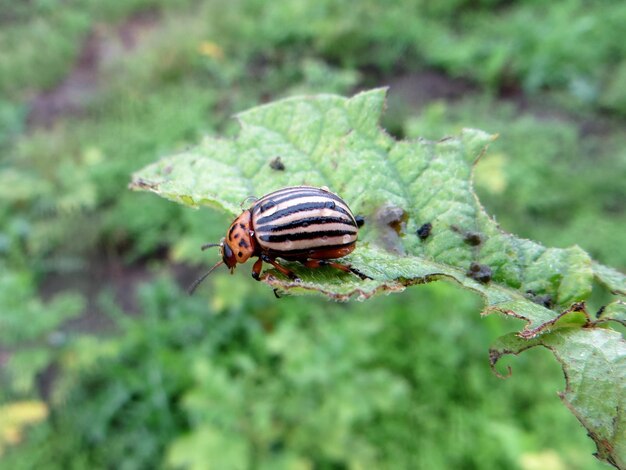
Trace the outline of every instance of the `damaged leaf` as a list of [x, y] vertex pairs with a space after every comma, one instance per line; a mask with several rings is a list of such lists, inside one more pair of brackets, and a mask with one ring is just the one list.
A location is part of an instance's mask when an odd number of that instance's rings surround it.
[[[300, 185], [327, 186], [349, 204], [355, 215], [364, 217], [356, 250], [343, 260], [371, 278], [366, 280], [331, 269], [307, 269], [294, 262], [288, 265], [302, 280], [295, 282], [270, 269], [261, 279], [282, 294], [321, 294], [336, 300], [366, 299], [379, 292], [398, 292], [411, 285], [444, 279], [481, 293], [485, 301], [484, 314], [499, 313], [524, 320], [525, 327], [514, 339], [529, 348], [555, 336], [565, 343], [571, 338], [603, 339], [608, 336], [614, 351], [624, 347], [622, 337], [606, 327], [609, 319], [590, 320], [584, 304], [597, 280], [617, 296], [626, 294], [626, 276], [592, 261], [588, 254], [576, 246], [564, 249], [549, 248], [502, 231], [484, 210], [472, 189], [473, 167], [495, 137], [479, 130], [465, 129], [459, 135], [437, 141], [397, 141], [383, 131], [378, 124], [385, 105], [385, 89], [376, 89], [348, 98], [331, 95], [294, 97], [254, 108], [237, 115], [241, 128], [238, 138], [231, 140], [208, 137], [190, 151], [167, 157], [133, 174], [131, 189], [151, 191], [163, 197], [192, 207], [209, 206], [236, 216], [241, 213], [240, 203], [250, 196], [260, 197], [282, 187]], [[591, 415], [607, 412], [617, 419], [616, 408], [598, 410], [597, 401], [574, 399], [576, 384], [568, 382], [567, 399], [573, 412], [588, 427]], [[624, 462], [624, 454], [614, 455], [606, 449], [625, 450], [613, 443], [598, 450], [600, 457], [610, 462]], [[558, 343], [549, 343], [567, 369], [570, 358]], [[590, 359], [596, 360], [584, 341], [576, 344]], [[280, 155], [280, 169], [273, 164]], [[624, 367], [620, 359], [613, 366]], [[623, 377], [623, 370], [613, 377]]]
[[620, 333], [606, 328], [585, 328], [565, 327], [529, 340], [525, 340], [513, 334], [500, 338], [490, 351], [491, 364], [493, 368], [503, 355], [511, 354], [516, 355], [527, 349], [541, 345], [551, 350], [562, 365], [566, 381], [565, 391], [558, 394], [560, 398], [586, 429], [597, 446], [596, 456], [618, 468], [626, 468], [626, 354], [626, 345]]

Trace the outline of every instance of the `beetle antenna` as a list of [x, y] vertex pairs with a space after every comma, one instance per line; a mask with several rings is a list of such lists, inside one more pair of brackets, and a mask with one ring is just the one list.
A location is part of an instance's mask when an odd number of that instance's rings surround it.
[[210, 244], [205, 244], [201, 246], [201, 250], [203, 251], [211, 247], [221, 246], [223, 244], [219, 243], [208, 243]]
[[198, 279], [192, 283], [188, 289], [188, 295], [192, 295], [200, 283], [206, 279], [216, 268], [224, 263], [223, 259], [222, 261], [220, 261], [216, 264], [208, 271], [204, 274]]

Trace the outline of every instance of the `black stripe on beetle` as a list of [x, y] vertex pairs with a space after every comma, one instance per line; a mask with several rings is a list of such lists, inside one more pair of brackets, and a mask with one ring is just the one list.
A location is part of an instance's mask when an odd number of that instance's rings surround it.
[[269, 224], [265, 225], [257, 226], [257, 232], [274, 232], [286, 230], [291, 230], [301, 228], [306, 228], [310, 226], [329, 224], [334, 223], [347, 225], [351, 227], [355, 226], [352, 221], [346, 218], [332, 217], [324, 217], [317, 216], [313, 217], [307, 217], [294, 221], [280, 225]]
[[[306, 249], [281, 250], [281, 254], [280, 257], [285, 259], [290, 260], [300, 261], [302, 257], [310, 258], [317, 250], [314, 248], [309, 248]], [[323, 249], [324, 251], [331, 250], [339, 250], [344, 249], [354, 244], [354, 242], [343, 244], [326, 245], [322, 247], [317, 247]]]
[[346, 215], [351, 216], [347, 211], [340, 207], [337, 207], [334, 201], [326, 201], [324, 202], [312, 202], [297, 204], [294, 205], [285, 209], [279, 210], [273, 214], [260, 218], [256, 223], [260, 225], [273, 222], [287, 216], [302, 212], [324, 209], [331, 209]]
[[[296, 199], [307, 197], [318, 197], [320, 196], [319, 192], [302, 190], [300, 191], [295, 191], [288, 193], [283, 193], [277, 196], [281, 197], [273, 197], [270, 199], [274, 204], [278, 204]], [[332, 199], [343, 204], [345, 204], [341, 199], [333, 194], [329, 193], [323, 195], [324, 197]]]
[[326, 231], [306, 232], [300, 232], [277, 235], [262, 235], [257, 238], [262, 241], [275, 243], [289, 241], [323, 239], [333, 237], [340, 237], [346, 235], [356, 235], [357, 231], [337, 230], [330, 230]]

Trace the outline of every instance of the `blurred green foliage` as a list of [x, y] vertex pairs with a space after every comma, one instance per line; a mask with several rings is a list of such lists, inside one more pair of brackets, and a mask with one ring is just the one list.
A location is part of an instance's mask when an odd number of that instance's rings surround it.
[[[625, 49], [621, 27], [626, 21], [626, 6], [619, 2], [568, 0], [559, 2], [468, 0], [382, 2], [204, 1], [0, 0], [0, 307], [0, 402], [46, 398], [51, 419], [30, 429], [20, 445], [1, 455], [0, 468], [62, 468], [246, 467], [252, 461], [269, 468], [385, 468], [601, 468], [591, 457], [593, 445], [553, 392], [564, 387], [559, 367], [547, 353], [535, 350], [514, 361], [515, 376], [502, 382], [488, 371], [487, 346], [510, 326], [497, 318], [478, 319], [479, 299], [448, 286], [417, 287], [402, 295], [349, 306], [287, 298], [279, 301], [244, 275], [216, 277], [191, 300], [170, 281], [157, 278], [137, 290], [138, 308], [120, 308], [112, 292], [117, 281], [134, 297], [135, 281], [109, 277], [97, 302], [63, 280], [94, 271], [105, 258], [145, 270], [142, 279], [151, 279], [150, 269], [174, 271], [173, 263], [199, 264], [216, 256], [199, 254], [198, 245], [220, 238], [228, 221], [208, 211], [185, 210], [158, 198], [126, 191], [129, 174], [159, 156], [185, 147], [204, 134], [234, 134], [233, 113], [272, 98], [298, 93], [349, 93], [356, 87], [383, 85], [404, 74], [436, 69], [443, 77], [462, 77], [472, 84], [464, 99], [414, 106], [400, 90], [391, 90], [386, 126], [396, 133], [437, 139], [467, 125], [502, 134], [475, 175], [481, 198], [506, 229], [553, 246], [581, 245], [601, 261], [625, 269], [624, 119], [626, 114]], [[79, 333], [68, 321], [85, 310], [113, 318], [110, 332]], [[79, 95], [58, 93], [73, 83], [85, 87]], [[44, 289], [52, 278], [63, 286], [58, 293]], [[62, 103], [58, 108], [45, 103], [50, 92]], [[501, 95], [524, 98], [503, 103]]]
[[[164, 456], [169, 465], [196, 468], [246, 468], [254, 463], [263, 468], [453, 468], [519, 468], [521, 458], [540, 449], [559, 448], [566, 468], [590, 468], [592, 444], [572, 431], [576, 419], [555, 405], [554, 387], [559, 385], [559, 367], [546, 352], [538, 351], [515, 360], [515, 377], [505, 382], [493, 375], [485, 358], [485, 345], [512, 327], [497, 317], [482, 320], [476, 315], [459, 315], [459, 311], [479, 310], [480, 300], [469, 293], [461, 293], [446, 285], [432, 285], [415, 292], [351, 306], [287, 298], [277, 302], [266, 289], [222, 276], [216, 279], [210, 305], [201, 297], [189, 298], [165, 278], [142, 286], [138, 293], [142, 316], [128, 318], [105, 293], [99, 301], [124, 333], [110, 338], [82, 337], [64, 350], [57, 363], [64, 371], [51, 399], [52, 413], [49, 423], [34, 430], [30, 440], [0, 461], [0, 468], [155, 468]], [[546, 381], [522, 380], [530, 375], [554, 378]], [[407, 301], [419, 310], [406, 309]]]

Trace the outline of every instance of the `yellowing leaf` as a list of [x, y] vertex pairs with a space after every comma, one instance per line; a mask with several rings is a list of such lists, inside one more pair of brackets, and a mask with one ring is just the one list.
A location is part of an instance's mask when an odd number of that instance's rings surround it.
[[43, 402], [37, 401], [21, 401], [8, 404], [0, 407], [0, 456], [2, 454], [7, 445], [14, 445], [21, 441], [23, 430], [26, 426], [42, 421], [47, 417], [48, 413], [47, 407]]
[[220, 46], [215, 43], [211, 41], [204, 41], [199, 45], [198, 49], [201, 54], [208, 57], [219, 60], [224, 58], [224, 54], [223, 50]]

